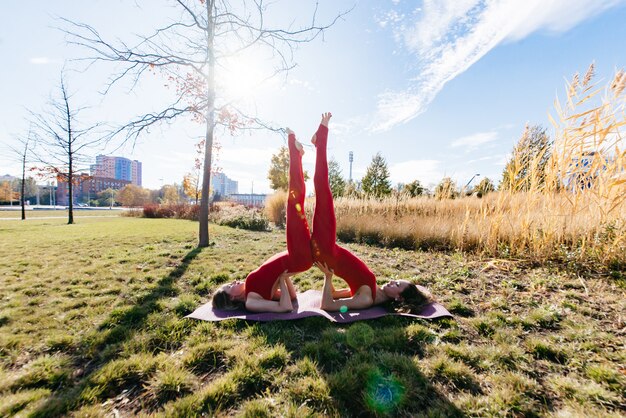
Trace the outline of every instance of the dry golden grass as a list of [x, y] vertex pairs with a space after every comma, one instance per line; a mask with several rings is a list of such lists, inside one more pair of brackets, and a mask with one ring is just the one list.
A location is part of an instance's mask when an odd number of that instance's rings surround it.
[[609, 204], [601, 200], [591, 200], [583, 204], [564, 191], [547, 195], [543, 193], [529, 191], [516, 193], [506, 192], [491, 193], [482, 199], [469, 197], [453, 200], [438, 200], [430, 198], [371, 200], [338, 199], [335, 203], [337, 219], [338, 236], [344, 240], [408, 248], [436, 248], [475, 251], [488, 256], [508, 256], [542, 262], [549, 260], [572, 260], [579, 262], [625, 263], [626, 205], [622, 204], [605, 216], [602, 205]]
[[287, 194], [284, 190], [279, 190], [266, 198], [265, 207], [265, 213], [270, 222], [272, 222], [277, 226], [284, 227], [285, 223], [286, 215], [286, 208]]

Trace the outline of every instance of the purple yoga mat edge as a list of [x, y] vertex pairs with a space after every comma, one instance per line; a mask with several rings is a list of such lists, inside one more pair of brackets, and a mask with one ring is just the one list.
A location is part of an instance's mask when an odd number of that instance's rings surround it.
[[345, 313], [337, 312], [327, 312], [318, 308], [321, 298], [321, 292], [316, 290], [309, 290], [303, 293], [299, 293], [297, 301], [292, 312], [282, 313], [256, 313], [243, 310], [226, 311], [213, 309], [210, 302], [199, 307], [192, 313], [185, 317], [189, 318], [210, 321], [219, 321], [229, 319], [239, 319], [266, 322], [278, 320], [292, 320], [315, 316], [321, 316], [332, 322], [347, 323], [362, 320], [374, 319], [389, 315], [401, 316], [426, 319], [434, 319], [446, 316], [453, 317], [443, 305], [435, 302], [427, 305], [420, 315], [389, 312], [379, 306], [375, 306], [368, 309], [350, 311]]

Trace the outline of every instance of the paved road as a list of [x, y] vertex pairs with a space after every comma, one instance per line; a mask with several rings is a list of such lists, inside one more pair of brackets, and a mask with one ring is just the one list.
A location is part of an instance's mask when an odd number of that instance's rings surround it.
[[[28, 217], [24, 220], [34, 220], [57, 219], [66, 219], [69, 217], [66, 215], [64, 216], [60, 216], [38, 217]], [[87, 218], [104, 218], [121, 217], [118, 215], [101, 215], [83, 216], [79, 216], [77, 217], [76, 215], [73, 217], [78, 218], [84, 219]], [[21, 220], [21, 217], [5, 218], [7, 217], [3, 218], [0, 218], [0, 220], [6, 221], [11, 220]]]

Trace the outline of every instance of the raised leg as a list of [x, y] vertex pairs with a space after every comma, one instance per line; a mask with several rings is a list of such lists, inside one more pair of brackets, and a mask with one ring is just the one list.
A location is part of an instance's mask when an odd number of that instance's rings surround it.
[[286, 233], [287, 249], [289, 256], [284, 267], [290, 272], [299, 272], [307, 270], [312, 266], [312, 257], [310, 247], [310, 233], [304, 210], [304, 201], [306, 192], [303, 172], [302, 167], [302, 146], [297, 141], [294, 134], [290, 133], [288, 140], [289, 154], [290, 158], [289, 175], [289, 185], [287, 207], [287, 216]]
[[315, 135], [316, 157], [316, 162], [314, 180], [316, 203], [313, 219], [313, 231], [311, 241], [311, 248], [314, 261], [318, 260], [328, 262], [334, 248], [336, 237], [336, 222], [332, 194], [329, 183], [327, 156], [327, 147], [328, 129], [325, 125], [320, 125]]

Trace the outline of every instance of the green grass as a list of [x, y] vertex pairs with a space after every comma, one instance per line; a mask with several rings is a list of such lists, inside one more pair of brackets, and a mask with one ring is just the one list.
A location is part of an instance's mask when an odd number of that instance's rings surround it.
[[[144, 415], [182, 417], [206, 415], [251, 416], [620, 416], [626, 404], [626, 357], [623, 339], [624, 290], [610, 277], [574, 277], [557, 266], [531, 266], [509, 260], [506, 270], [495, 270], [493, 262], [460, 253], [430, 253], [349, 245], [379, 276], [381, 284], [386, 278], [411, 279], [426, 285], [457, 317], [433, 322], [392, 317], [346, 325], [333, 324], [322, 318], [270, 323], [249, 323], [234, 320], [213, 323], [184, 319], [185, 315], [210, 299], [211, 292], [223, 282], [244, 276], [269, 256], [285, 247], [282, 232], [256, 232], [211, 225], [211, 247], [196, 250], [197, 223], [183, 220], [80, 216], [75, 225], [65, 225], [65, 218], [0, 221], [0, 416], [65, 416]], [[293, 278], [298, 289], [321, 288], [321, 274], [314, 269]]]

